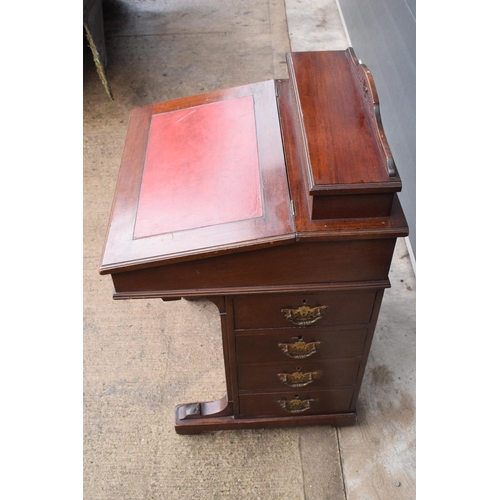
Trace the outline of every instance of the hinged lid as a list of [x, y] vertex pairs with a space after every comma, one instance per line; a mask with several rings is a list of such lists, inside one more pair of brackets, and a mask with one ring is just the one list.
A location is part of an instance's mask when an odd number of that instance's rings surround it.
[[131, 116], [100, 270], [102, 274], [244, 250], [250, 247], [262, 247], [293, 241], [295, 236], [276, 103], [274, 81], [268, 81], [134, 109]]
[[[343, 51], [297, 52], [288, 54], [290, 80], [300, 123], [305, 160], [304, 167], [313, 218], [335, 218], [330, 212], [341, 213], [340, 217], [356, 216], [356, 210], [362, 204], [367, 206], [360, 212], [367, 216], [386, 216], [390, 213], [392, 196], [380, 197], [381, 194], [394, 193], [401, 190], [401, 183], [380, 120], [378, 97], [370, 71], [358, 61], [352, 49]], [[352, 198], [334, 199], [339, 195], [371, 195], [371, 198], [362, 199]], [[315, 217], [315, 209], [320, 217]]]

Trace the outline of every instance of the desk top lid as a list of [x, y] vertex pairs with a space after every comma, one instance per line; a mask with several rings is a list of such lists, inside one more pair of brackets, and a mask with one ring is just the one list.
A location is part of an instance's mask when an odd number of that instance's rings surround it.
[[105, 274], [200, 258], [290, 242], [295, 239], [295, 230], [291, 212], [283, 150], [273, 80], [137, 108], [132, 111], [100, 268], [101, 274]]
[[309, 194], [315, 196], [342, 194], [357, 194], [371, 192], [395, 192], [401, 190], [401, 183], [383, 129], [380, 117], [378, 97], [373, 78], [367, 67], [359, 62], [352, 48], [342, 51], [295, 52], [287, 54], [291, 85], [298, 110], [306, 159], [305, 174], [308, 182]]

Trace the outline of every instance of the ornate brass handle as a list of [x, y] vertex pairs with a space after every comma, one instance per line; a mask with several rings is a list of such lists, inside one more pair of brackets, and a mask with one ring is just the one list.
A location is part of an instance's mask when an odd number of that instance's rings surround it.
[[301, 359], [306, 358], [317, 352], [317, 349], [321, 343], [320, 341], [313, 342], [307, 343], [301, 340], [300, 340], [292, 344], [284, 343], [279, 343], [278, 346], [282, 349], [283, 353], [292, 358], [297, 359]]
[[279, 400], [278, 402], [282, 409], [290, 413], [298, 413], [309, 410], [311, 407], [310, 403], [315, 401], [314, 399], [310, 399], [300, 400], [299, 396], [295, 396], [293, 400]]
[[281, 312], [284, 314], [286, 319], [292, 323], [299, 326], [307, 326], [312, 324], [318, 321], [323, 317], [322, 313], [326, 310], [328, 306], [320, 306], [312, 308], [304, 304], [304, 305], [296, 309], [281, 309]]
[[298, 371], [291, 374], [283, 373], [278, 373], [277, 375], [280, 381], [289, 386], [295, 388], [304, 387], [310, 384], [315, 380], [321, 378], [322, 372], [318, 371], [303, 373], [298, 367]]

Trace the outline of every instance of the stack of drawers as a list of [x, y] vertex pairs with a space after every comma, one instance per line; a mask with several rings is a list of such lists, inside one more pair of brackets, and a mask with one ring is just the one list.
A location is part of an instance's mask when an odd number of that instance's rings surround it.
[[244, 418], [259, 417], [279, 417], [338, 413], [354, 411], [365, 359], [368, 353], [379, 304], [383, 291], [371, 290], [367, 291], [344, 291], [325, 293], [270, 294], [239, 296], [232, 299], [232, 318], [228, 326], [234, 336], [235, 354], [235, 374], [239, 417]]

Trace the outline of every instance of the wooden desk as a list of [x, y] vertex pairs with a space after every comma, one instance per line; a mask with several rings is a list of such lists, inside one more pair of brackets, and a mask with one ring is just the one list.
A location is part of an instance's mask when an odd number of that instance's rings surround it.
[[388, 274], [396, 239], [409, 233], [396, 193], [402, 188], [381, 124], [375, 87], [370, 73], [350, 50], [342, 51], [289, 53], [290, 80], [268, 81], [133, 109], [99, 272], [112, 275], [116, 299], [159, 298], [166, 300], [201, 297], [212, 300], [220, 311], [227, 390], [222, 401], [179, 404], [175, 412], [176, 432], [186, 434], [211, 430], [324, 424], [351, 425], [356, 421], [356, 404], [384, 291], [389, 285]]

